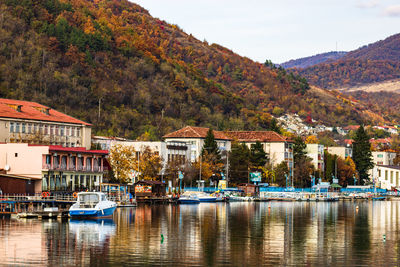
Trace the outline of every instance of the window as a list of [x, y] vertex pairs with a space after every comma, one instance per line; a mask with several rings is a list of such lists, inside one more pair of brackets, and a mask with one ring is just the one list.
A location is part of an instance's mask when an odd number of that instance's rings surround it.
[[9, 129], [10, 133], [14, 133], [15, 129], [14, 126], [14, 122], [10, 122], [10, 131]]
[[391, 171], [390, 174], [390, 183], [393, 184], [393, 171]]
[[34, 133], [37, 133], [38, 131], [38, 124], [34, 124]]
[[73, 127], [71, 127], [71, 136], [75, 136], [75, 128]]
[[385, 180], [388, 180], [388, 172], [389, 171], [385, 170]]
[[59, 127], [57, 124], [55, 127], [55, 135], [59, 135]]
[[70, 126], [66, 127], [66, 136], [70, 136], [70, 127], [68, 127]]
[[44, 133], [43, 126], [41, 123], [39, 126], [39, 133], [42, 134]]
[[30, 135], [32, 132], [32, 124], [29, 123], [27, 126], [27, 130]]
[[50, 127], [50, 135], [54, 135], [54, 127], [52, 124]]
[[77, 128], [77, 134], [76, 132], [77, 137], [80, 137], [80, 128]]
[[22, 133], [25, 133], [26, 131], [26, 124], [24, 123], [22, 123]]
[[65, 130], [64, 126], [60, 126], [60, 136], [64, 136], [64, 132]]
[[18, 133], [20, 132], [20, 123], [16, 123], [16, 125], [15, 132]]
[[49, 134], [49, 127], [50, 126], [46, 125], [44, 127], [44, 134], [47, 135]]
[[379, 158], [383, 158], [383, 154], [378, 154], [377, 157]]
[[18, 157], [18, 153], [15, 153], [15, 157]]

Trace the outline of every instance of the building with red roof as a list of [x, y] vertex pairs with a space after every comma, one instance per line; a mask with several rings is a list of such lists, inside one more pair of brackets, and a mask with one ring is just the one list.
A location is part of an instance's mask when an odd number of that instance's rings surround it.
[[[0, 176], [0, 189], [5, 193], [13, 194], [22, 192], [27, 194], [40, 193], [43, 191], [54, 192], [68, 192], [88, 190], [99, 190], [103, 179], [103, 175], [106, 170], [107, 163], [106, 158], [108, 151], [104, 150], [88, 150], [83, 147], [65, 147], [58, 145], [37, 145], [22, 143], [0, 143], [0, 168], [7, 177], [7, 183], [6, 185]], [[15, 188], [18, 186], [25, 186], [25, 189]], [[15, 186], [12, 185], [12, 179], [15, 179]]]
[[293, 175], [294, 162], [293, 157], [293, 140], [292, 140], [273, 131], [228, 131], [224, 133], [234, 140], [240, 143], [245, 143], [250, 149], [257, 141], [261, 143], [265, 152], [268, 154], [269, 161], [274, 167], [284, 161], [287, 163], [291, 175]]
[[44, 144], [61, 145], [67, 147], [85, 147], [89, 150], [91, 143], [91, 124], [85, 122], [55, 110], [51, 108], [34, 102], [8, 99], [0, 99], [0, 142], [14, 142]]

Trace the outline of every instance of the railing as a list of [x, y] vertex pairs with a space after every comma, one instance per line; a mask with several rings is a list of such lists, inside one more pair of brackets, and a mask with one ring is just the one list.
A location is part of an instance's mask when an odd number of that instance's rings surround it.
[[[46, 195], [43, 193], [37, 193], [33, 195], [19, 194], [0, 194], [0, 202], [3, 201], [20, 201], [24, 202], [28, 201], [55, 201], [76, 202], [78, 198], [75, 198], [72, 193], [52, 193], [48, 195]], [[110, 193], [111, 194], [107, 194], [107, 192], [102, 192], [107, 195], [107, 199], [111, 201], [120, 202], [127, 202], [129, 201], [129, 197], [128, 193], [127, 195], [122, 194], [118, 195]]]
[[73, 171], [92, 172], [100, 172], [107, 171], [107, 168], [99, 166], [92, 166], [94, 167], [88, 166], [68, 166], [64, 164], [60, 165], [55, 165], [51, 166], [51, 164], [43, 164], [41, 169], [48, 170], [67, 171]]

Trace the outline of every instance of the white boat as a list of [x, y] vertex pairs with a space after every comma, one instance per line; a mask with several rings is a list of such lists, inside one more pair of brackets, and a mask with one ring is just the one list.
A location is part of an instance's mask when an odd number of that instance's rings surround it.
[[217, 199], [218, 198], [209, 194], [203, 193], [205, 192], [201, 192], [197, 194], [197, 196], [201, 203], [202, 202], [216, 202]]
[[77, 202], [70, 207], [69, 212], [70, 217], [79, 218], [92, 218], [111, 217], [116, 209], [117, 205], [115, 202], [107, 200], [106, 195], [101, 192], [81, 192], [77, 194]]
[[200, 203], [200, 201], [197, 195], [193, 194], [189, 194], [187, 195], [184, 194], [179, 197], [178, 202], [181, 204], [196, 204]]

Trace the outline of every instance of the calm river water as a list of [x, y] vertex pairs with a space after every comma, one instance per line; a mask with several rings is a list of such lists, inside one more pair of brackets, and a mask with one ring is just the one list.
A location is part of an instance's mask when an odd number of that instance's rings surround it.
[[94, 221], [24, 220], [4, 219], [0, 220], [0, 265], [23, 266], [209, 266], [400, 266], [400, 201], [357, 201], [329, 203], [283, 202], [213, 204], [141, 206], [134, 208], [119, 208], [112, 219]]

